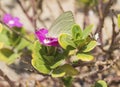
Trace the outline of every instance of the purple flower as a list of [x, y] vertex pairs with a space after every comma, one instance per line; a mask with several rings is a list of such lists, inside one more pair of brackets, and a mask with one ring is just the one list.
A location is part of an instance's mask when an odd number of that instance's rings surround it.
[[48, 30], [44, 28], [43, 28], [41, 29], [40, 29], [37, 31], [35, 33], [36, 36], [41, 43], [42, 44], [48, 46], [59, 46], [58, 39], [56, 38], [51, 37], [47, 37], [46, 35], [48, 32]]
[[21, 20], [17, 17], [13, 17], [9, 14], [5, 14], [3, 17], [3, 22], [8, 25], [8, 26], [12, 28], [12, 27], [16, 27], [20, 28], [24, 25], [18, 21]]

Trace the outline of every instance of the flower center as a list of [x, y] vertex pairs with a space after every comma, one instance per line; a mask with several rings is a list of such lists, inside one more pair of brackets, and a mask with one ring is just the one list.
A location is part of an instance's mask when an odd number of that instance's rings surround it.
[[46, 39], [42, 42], [44, 42], [46, 44], [50, 43], [50, 40]]
[[7, 23], [12, 24], [14, 24], [14, 22], [15, 21], [11, 20]]

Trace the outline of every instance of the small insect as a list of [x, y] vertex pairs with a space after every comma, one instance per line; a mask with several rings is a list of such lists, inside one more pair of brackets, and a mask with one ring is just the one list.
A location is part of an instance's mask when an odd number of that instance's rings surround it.
[[74, 24], [75, 24], [74, 18], [72, 12], [70, 11], [66, 11], [68, 12], [65, 12], [58, 17], [54, 22], [49, 29], [49, 31], [47, 35], [49, 36], [47, 37], [57, 37], [62, 33], [66, 33], [70, 34], [71, 32], [71, 28], [73, 25]]

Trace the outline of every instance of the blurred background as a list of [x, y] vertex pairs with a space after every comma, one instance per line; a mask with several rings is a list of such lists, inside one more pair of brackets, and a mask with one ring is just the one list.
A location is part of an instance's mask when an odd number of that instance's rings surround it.
[[[112, 22], [111, 17], [115, 13], [112, 13], [113, 10], [116, 14], [120, 13], [120, 0], [0, 0], [0, 18], [2, 20], [3, 14], [8, 13], [14, 16], [19, 17], [21, 22], [24, 24], [25, 29], [29, 31], [30, 32], [34, 32], [36, 28], [37, 29], [44, 27], [49, 29], [50, 26], [58, 16], [62, 13], [66, 11], [72, 11], [75, 19], [76, 23], [80, 25], [82, 29], [86, 26], [90, 24], [94, 24], [93, 33], [94, 35], [98, 27], [102, 28], [102, 33], [104, 49], [107, 49], [111, 41], [112, 35]], [[15, 83], [16, 87], [61, 87], [59, 81], [58, 83], [58, 79], [54, 79], [49, 77], [34, 73], [30, 70], [32, 68], [27, 64], [23, 63], [20, 63], [18, 58], [15, 63], [9, 66], [2, 62], [0, 62], [0, 70], [1, 70], [0, 74], [3, 73], [10, 78], [13, 83]], [[107, 71], [102, 74], [99, 73], [93, 76], [89, 77], [90, 78], [79, 79], [74, 82], [73, 87], [91, 87], [90, 83], [93, 83], [94, 79], [103, 78], [111, 85], [108, 87], [120, 87], [120, 59], [117, 64], [117, 65], [112, 67], [111, 70]], [[0, 87], [10, 87], [8, 82], [3, 79], [3, 77], [0, 77]], [[97, 54], [95, 50], [94, 55], [99, 59], [107, 56], [106, 55], [102, 55], [105, 53], [102, 54], [99, 50]], [[101, 24], [101, 17], [99, 8], [102, 8], [103, 10], [104, 17], [103, 24]], [[89, 71], [89, 67], [83, 66], [84, 70], [80, 72], [85, 72]], [[116, 55], [120, 57], [120, 50], [117, 50]], [[117, 20], [114, 15], [114, 20], [117, 26]], [[110, 1], [112, 1], [108, 7], [108, 9], [106, 8]], [[120, 38], [116, 41], [120, 43]], [[98, 26], [100, 25], [104, 26], [102, 27]]]

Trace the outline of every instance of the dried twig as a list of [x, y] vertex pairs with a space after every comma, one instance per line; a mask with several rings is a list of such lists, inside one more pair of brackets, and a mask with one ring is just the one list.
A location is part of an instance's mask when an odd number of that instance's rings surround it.
[[102, 30], [104, 23], [105, 17], [109, 14], [110, 8], [112, 5], [114, 1], [115, 0], [109, 0], [109, 1], [104, 10], [103, 10], [102, 6], [103, 8], [103, 0], [99, 0], [99, 5], [97, 5], [98, 7], [97, 8], [99, 16], [99, 23], [98, 27], [95, 32], [95, 34], [98, 33], [99, 33], [99, 34], [101, 45], [103, 45], [103, 44], [102, 37], [103, 39], [102, 34]]
[[31, 0], [31, 3], [33, 11], [33, 15], [32, 20], [34, 26], [35, 32], [36, 30], [36, 19], [37, 11], [36, 4], [35, 0]]
[[59, 0], [56, 0], [61, 11], [64, 12], [64, 10]]
[[116, 37], [115, 25], [113, 17], [111, 17], [112, 21], [112, 35], [111, 39], [112, 37], [111, 42], [109, 49], [109, 51], [113, 51], [112, 48], [114, 46], [114, 42]]
[[32, 18], [30, 17], [25, 9], [22, 4], [20, 0], [17, 0], [18, 3], [24, 13], [34, 28], [35, 28], [33, 22], [32, 23]]
[[46, 0], [46, 5], [48, 9], [51, 14], [52, 19], [55, 20], [54, 14], [53, 13], [50, 7], [47, 2]]

